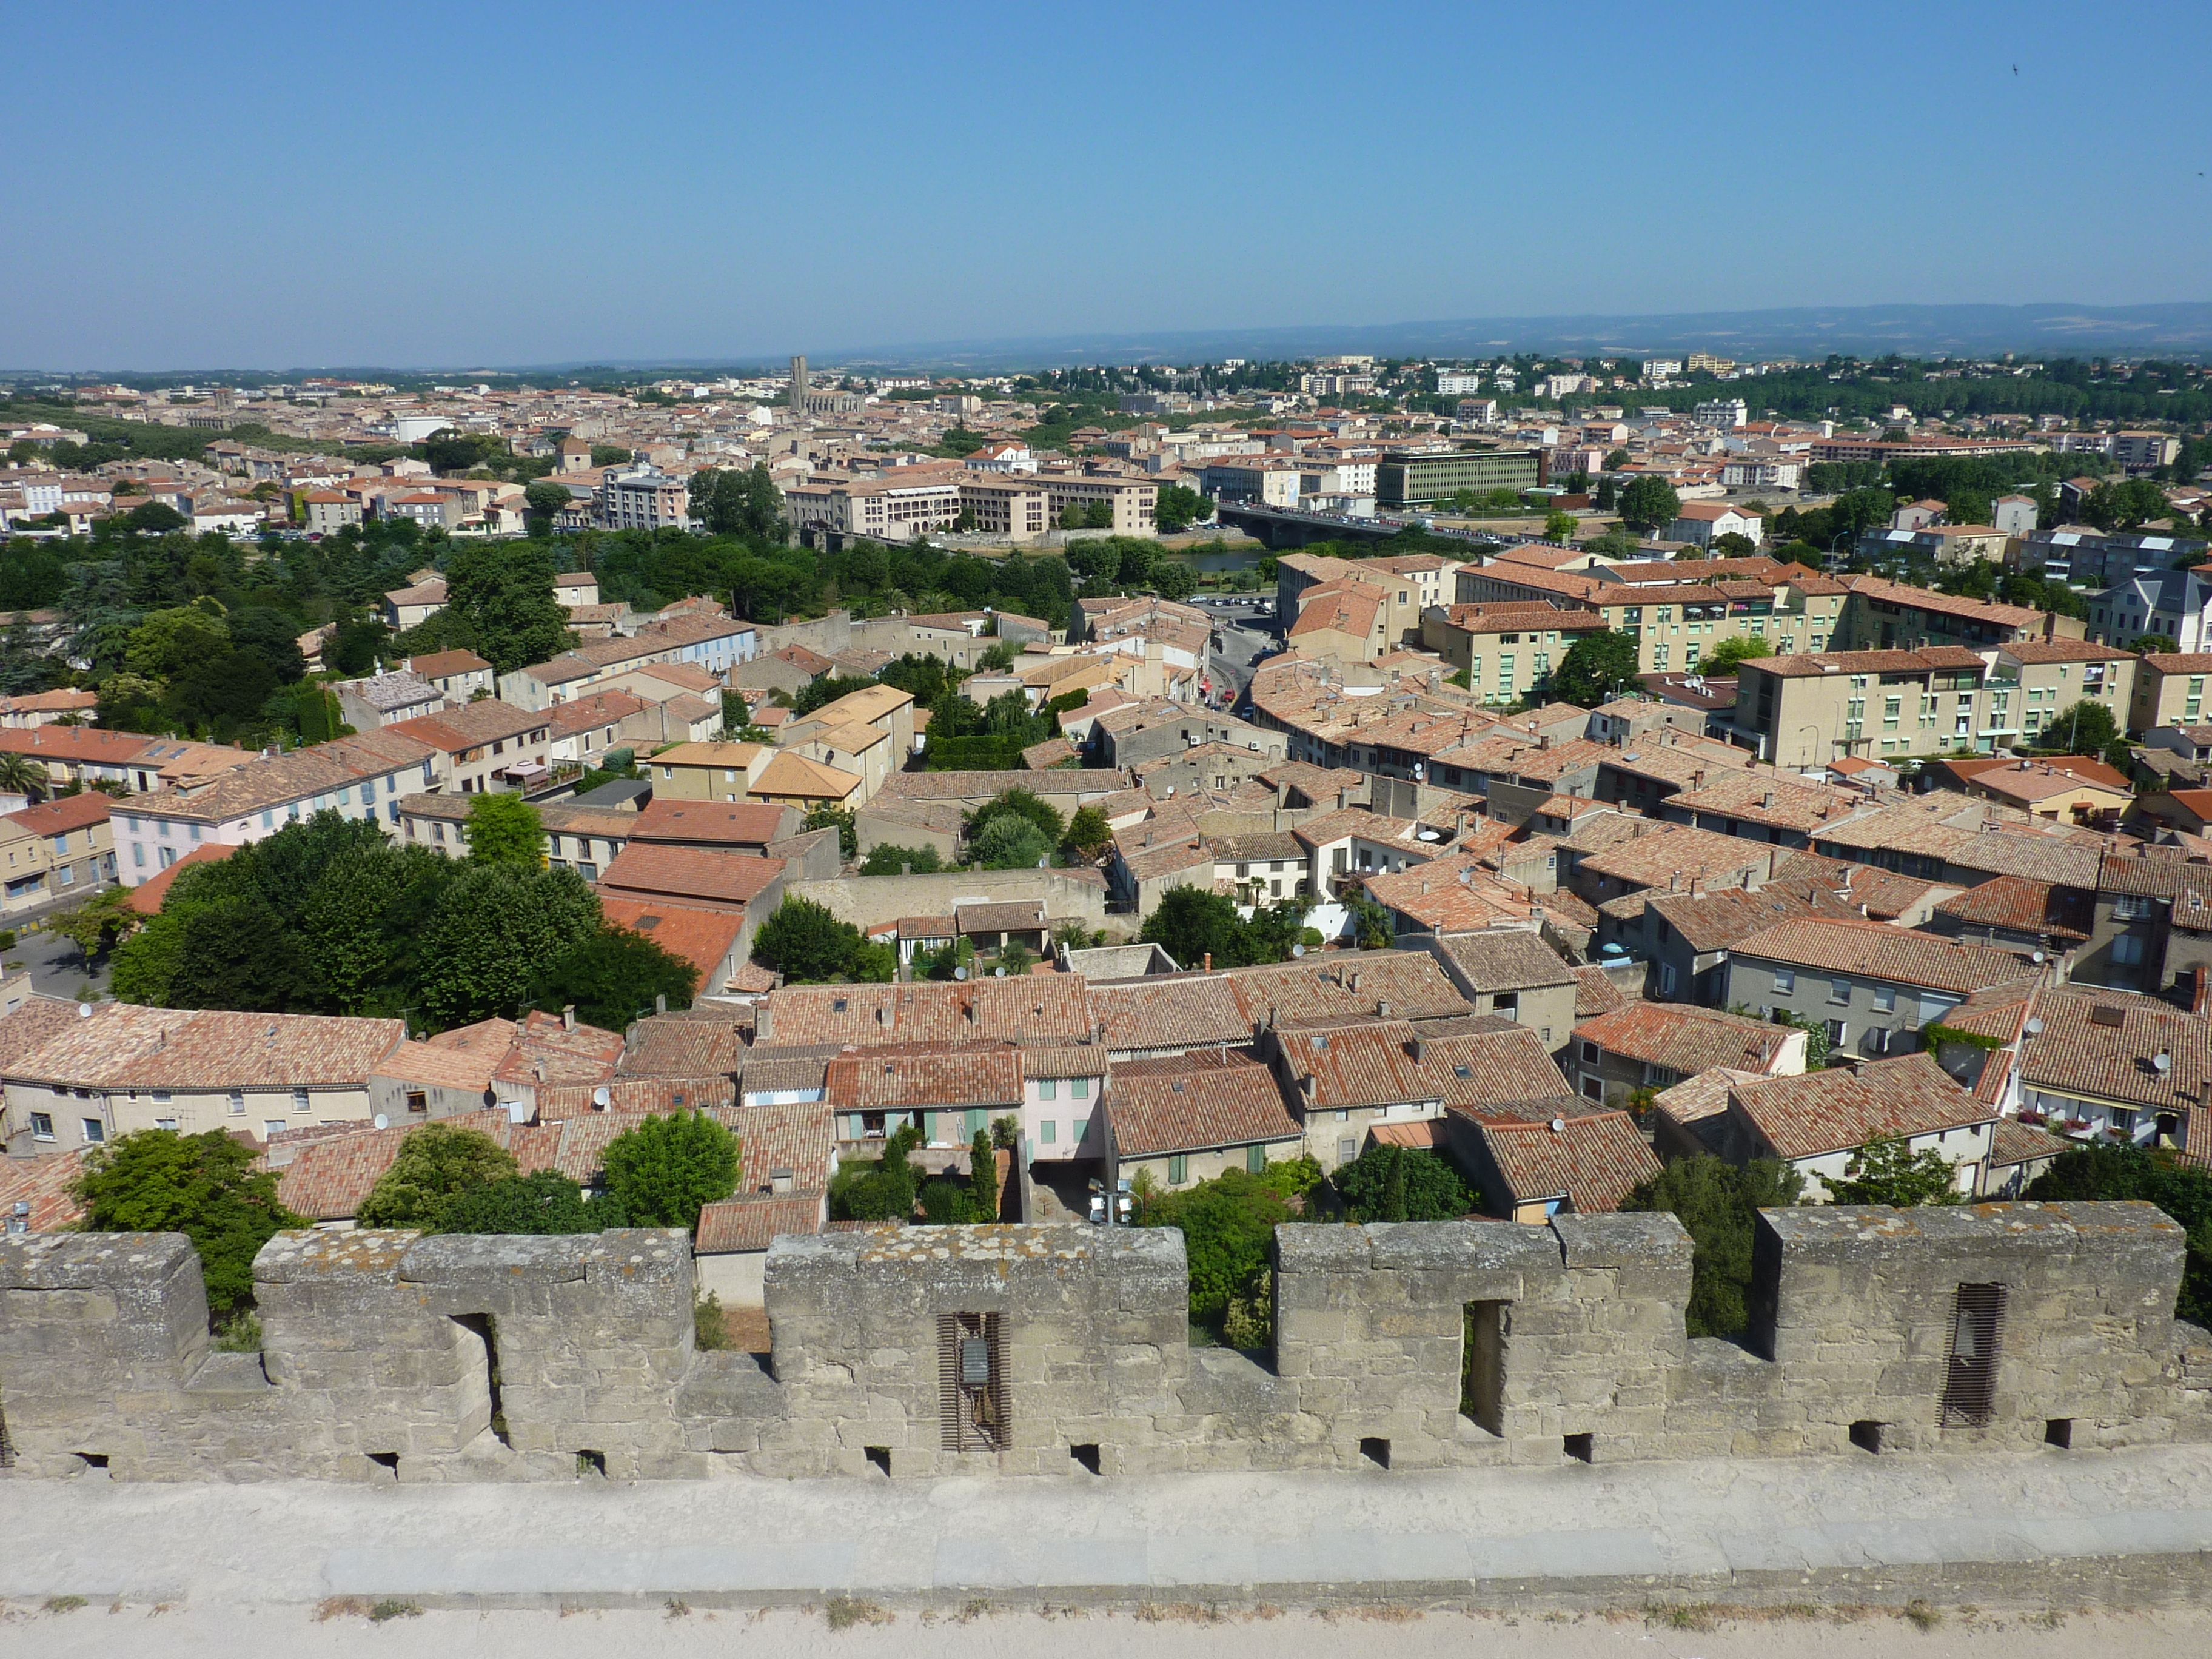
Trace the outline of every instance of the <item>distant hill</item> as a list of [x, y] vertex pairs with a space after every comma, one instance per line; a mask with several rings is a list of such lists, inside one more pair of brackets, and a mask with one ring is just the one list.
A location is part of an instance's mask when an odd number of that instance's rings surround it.
[[1832, 352], [1994, 356], [2008, 350], [2033, 356], [2114, 352], [2135, 356], [2212, 352], [2212, 303], [2179, 302], [2132, 307], [2067, 304], [1834, 307], [1662, 314], [1504, 317], [1380, 325], [1077, 335], [957, 340], [823, 352], [825, 362], [996, 370], [1075, 362], [1200, 362], [1230, 356], [1278, 360], [1353, 351], [1384, 356], [1478, 356], [1507, 351], [1612, 352], [1636, 356], [1704, 350], [1749, 361], [1780, 356], [1820, 358]]

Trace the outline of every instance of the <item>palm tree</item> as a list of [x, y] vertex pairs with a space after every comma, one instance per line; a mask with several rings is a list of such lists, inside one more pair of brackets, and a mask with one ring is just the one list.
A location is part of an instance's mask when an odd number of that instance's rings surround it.
[[0, 753], [0, 792], [37, 796], [51, 792], [51, 781], [46, 768], [21, 753]]

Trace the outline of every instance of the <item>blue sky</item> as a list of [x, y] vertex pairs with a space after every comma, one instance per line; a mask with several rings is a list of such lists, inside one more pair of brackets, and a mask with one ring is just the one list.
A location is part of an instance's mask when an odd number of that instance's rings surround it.
[[2212, 104], [2203, 94], [2212, 5], [2145, 3], [2108, 15], [2058, 4], [1645, 5], [587, 6], [12, 3], [0, 193], [9, 246], [0, 270], [0, 366], [67, 368], [538, 362], [606, 358], [765, 356], [964, 337], [1875, 302], [2149, 302], [2212, 298]]

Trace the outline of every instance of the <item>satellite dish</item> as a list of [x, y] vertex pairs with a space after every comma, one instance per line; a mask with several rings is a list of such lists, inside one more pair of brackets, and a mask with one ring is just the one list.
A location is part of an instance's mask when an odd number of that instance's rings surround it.
[[1306, 948], [1302, 943], [1293, 944], [1291, 950], [1291, 953], [1294, 958], [1302, 958], [1305, 953]]
[[2171, 1071], [2172, 1062], [2169, 1054], [2160, 1053], [2154, 1058], [2153, 1063], [2155, 1069], [2162, 1075]]
[[2032, 960], [2036, 963], [2040, 964], [2045, 958], [2044, 951], [2037, 951], [2032, 953]]
[[963, 981], [968, 979], [969, 971], [965, 966], [959, 966], [955, 969], [954, 977], [956, 981]]
[[80, 1002], [77, 1006], [77, 1015], [82, 1019], [88, 1019], [91, 1018], [94, 1011], [93, 1004]]
[[1006, 969], [1002, 966], [999, 966], [994, 969], [994, 975], [997, 978], [1002, 978], [1006, 976]]
[[2026, 1022], [2025, 1028], [2026, 1033], [2030, 1036], [2039, 1035], [2044, 1029], [2044, 1022], [2039, 1018], [2031, 1018]]
[[380, 1113], [374, 1115], [373, 1121], [373, 1126], [375, 1129], [381, 1130], [389, 1127], [389, 1120], [386, 1115]]
[[1549, 1127], [1553, 1133], [1563, 1133], [1565, 1127], [1565, 1120], [1562, 1117], [1555, 1117], [1550, 1121]]
[[611, 1091], [605, 1085], [594, 1088], [592, 1097], [594, 1106], [603, 1109], [611, 1105]]

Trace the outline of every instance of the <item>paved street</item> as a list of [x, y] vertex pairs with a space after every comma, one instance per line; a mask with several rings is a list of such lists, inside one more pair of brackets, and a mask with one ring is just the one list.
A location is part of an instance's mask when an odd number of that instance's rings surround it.
[[105, 994], [110, 981], [108, 964], [103, 960], [97, 972], [88, 975], [84, 958], [75, 944], [52, 932], [27, 933], [18, 930], [16, 944], [3, 954], [9, 963], [21, 963], [30, 969], [35, 993], [47, 997], [76, 999], [88, 981]]

